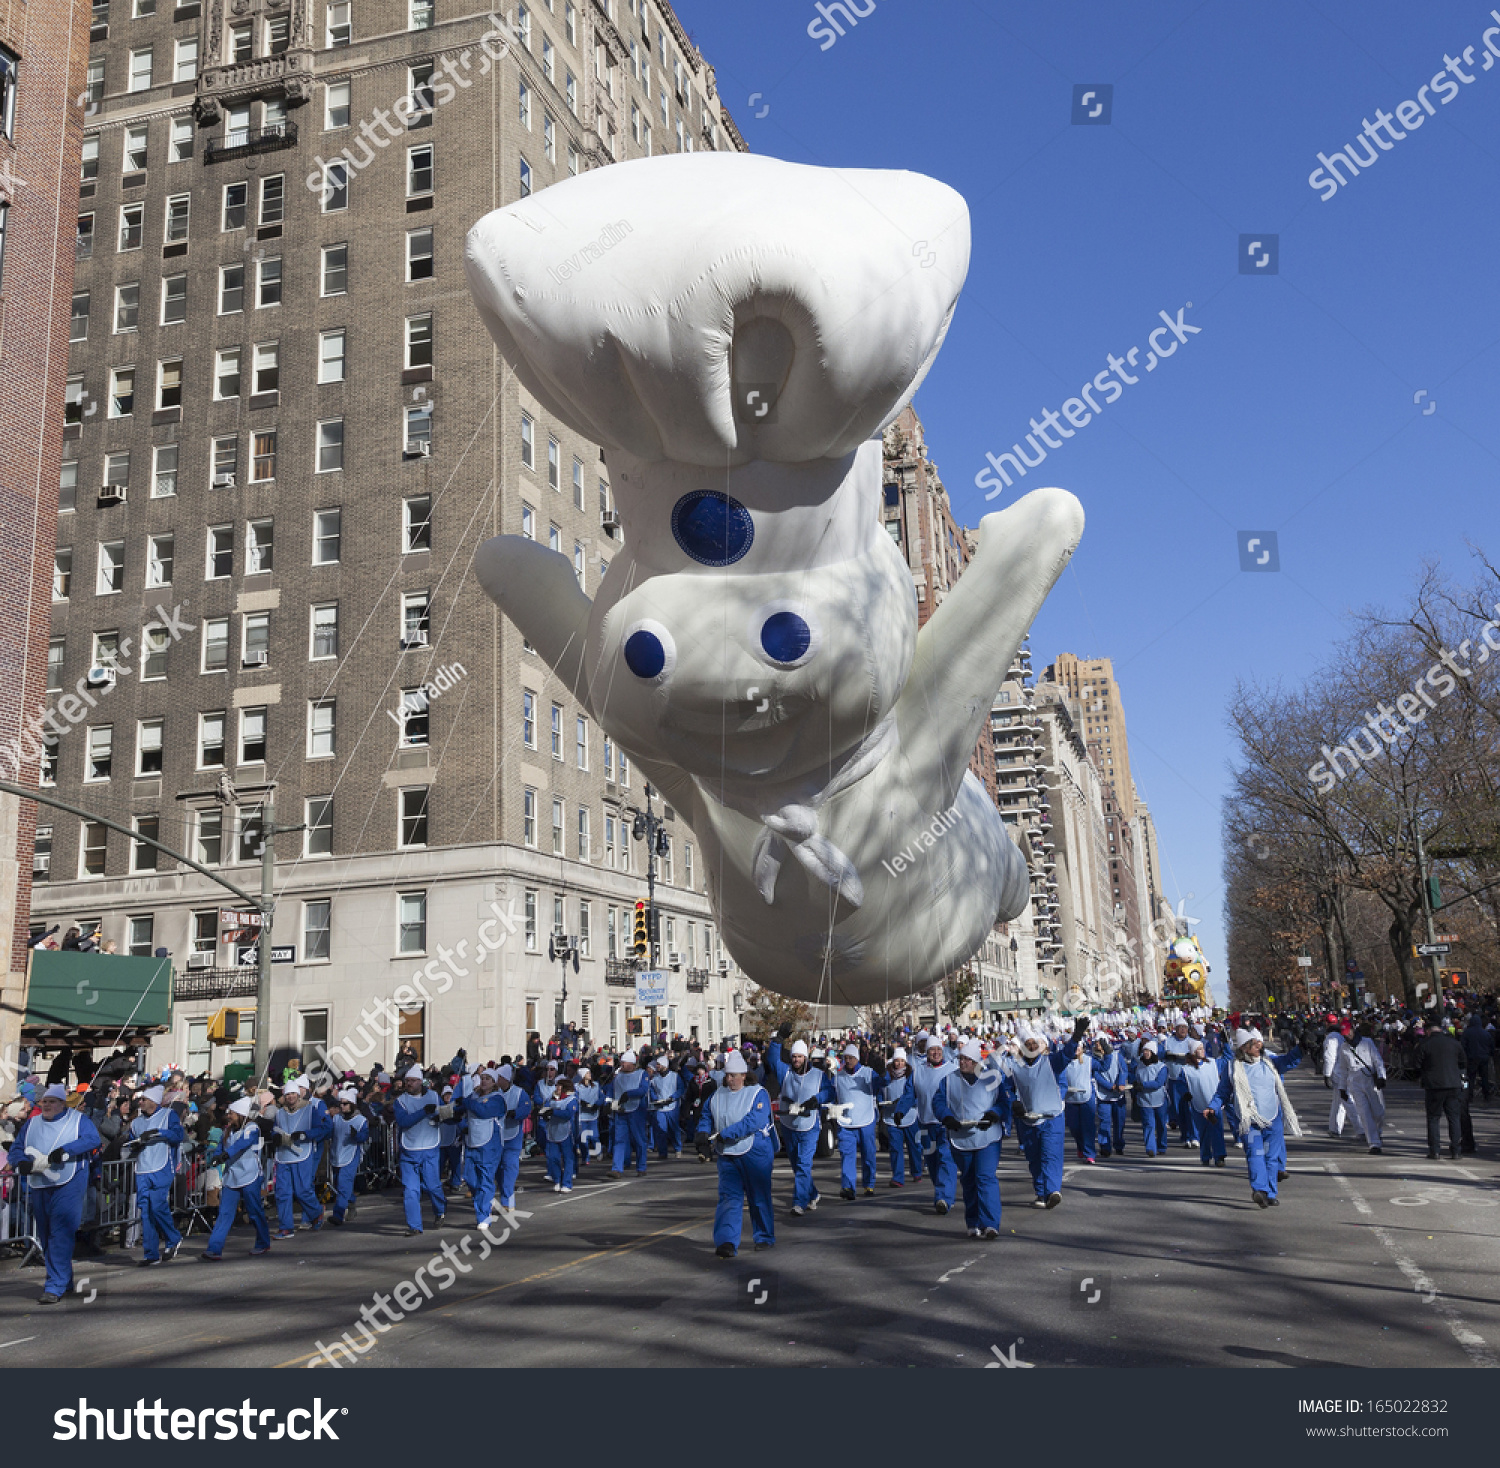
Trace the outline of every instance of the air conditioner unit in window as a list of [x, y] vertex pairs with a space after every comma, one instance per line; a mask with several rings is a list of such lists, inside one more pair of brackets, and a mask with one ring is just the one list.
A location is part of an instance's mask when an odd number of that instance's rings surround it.
[[34, 876], [50, 873], [50, 853], [34, 853], [33, 872]]
[[190, 970], [196, 969], [213, 968], [215, 961], [215, 954], [211, 952], [189, 954], [186, 967]]
[[718, 965], [718, 973], [722, 976], [729, 974], [730, 966], [727, 960], [721, 960]]
[[606, 535], [613, 537], [621, 528], [621, 523], [616, 513], [612, 510], [601, 511], [601, 527]]
[[125, 503], [127, 495], [126, 487], [122, 485], [106, 485], [100, 488], [98, 499], [98, 507], [104, 507]]
[[247, 667], [267, 665], [268, 655], [266, 651], [249, 651], [244, 654], [242, 661], [242, 666]]
[[101, 665], [90, 668], [86, 675], [86, 680], [89, 686], [93, 687], [112, 686], [117, 680], [117, 672], [115, 668]]
[[431, 457], [431, 440], [410, 440], [406, 442], [405, 453], [407, 457]]
[[676, 951], [672, 951], [667, 954], [669, 968], [676, 970], [682, 968], [683, 958], [681, 953]]
[[429, 647], [428, 633], [419, 631], [408, 634], [401, 639], [401, 650], [410, 650]]
[[237, 477], [234, 473], [215, 475], [212, 482], [214, 489], [232, 489], [236, 487]]

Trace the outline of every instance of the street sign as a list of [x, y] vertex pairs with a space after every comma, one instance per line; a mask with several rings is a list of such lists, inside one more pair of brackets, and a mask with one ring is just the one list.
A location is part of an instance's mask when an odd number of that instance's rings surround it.
[[[236, 965], [240, 967], [256, 967], [258, 963], [258, 944], [236, 945]], [[271, 960], [273, 964], [296, 963], [296, 945], [273, 945], [271, 951]]]
[[642, 1006], [663, 1006], [667, 1004], [668, 973], [664, 971], [646, 971], [637, 971], [636, 978], [636, 993], [635, 1002]]
[[1414, 945], [1417, 956], [1424, 957], [1445, 954], [1451, 951], [1451, 945], [1445, 942], [1440, 943], [1427, 943]]
[[1455, 944], [1461, 941], [1459, 935], [1453, 934], [1436, 934], [1435, 941], [1443, 943]]
[[1298, 967], [1311, 968], [1313, 962], [1312, 958], [1308, 956], [1298, 956], [1297, 961]]

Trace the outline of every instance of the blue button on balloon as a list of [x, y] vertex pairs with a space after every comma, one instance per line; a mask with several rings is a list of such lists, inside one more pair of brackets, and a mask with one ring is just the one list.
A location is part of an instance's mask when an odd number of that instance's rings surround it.
[[624, 649], [624, 657], [628, 667], [636, 675], [644, 679], [655, 678], [665, 666], [666, 654], [662, 642], [654, 633], [644, 630], [638, 630], [627, 639]]
[[805, 656], [811, 644], [811, 631], [807, 622], [797, 613], [783, 610], [775, 613], [766, 620], [761, 629], [761, 644], [767, 655], [776, 662], [787, 664], [795, 663]]
[[723, 492], [699, 490], [683, 496], [673, 508], [671, 522], [672, 533], [679, 547], [692, 559], [704, 565], [719, 567], [735, 563], [748, 552], [754, 537], [753, 523], [747, 508]]

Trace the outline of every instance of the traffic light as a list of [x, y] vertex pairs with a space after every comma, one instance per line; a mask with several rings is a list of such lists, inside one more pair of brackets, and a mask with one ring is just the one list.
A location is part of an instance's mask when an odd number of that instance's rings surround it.
[[649, 948], [647, 905], [644, 901], [637, 901], [635, 908], [632, 949], [636, 959], [646, 960]]

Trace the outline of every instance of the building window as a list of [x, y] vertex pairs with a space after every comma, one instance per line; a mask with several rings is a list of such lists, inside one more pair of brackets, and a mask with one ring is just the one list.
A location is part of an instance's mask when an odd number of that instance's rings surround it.
[[584, 467], [582, 461], [575, 456], [572, 462], [572, 483], [575, 508], [581, 511], [584, 509]]
[[553, 702], [551, 706], [550, 723], [550, 747], [553, 758], [561, 761], [563, 757], [562, 744], [562, 706]]
[[174, 64], [173, 79], [176, 84], [194, 81], [198, 73], [199, 47], [198, 37], [176, 40], [174, 47]]
[[170, 126], [169, 162], [189, 161], [194, 155], [194, 125], [190, 119], [172, 119]]
[[606, 913], [606, 957], [610, 959], [616, 959], [620, 956], [618, 950], [618, 934], [619, 930], [618, 915], [618, 909], [613, 905], [608, 905]]
[[588, 807], [580, 805], [577, 812], [577, 858], [585, 863], [591, 860], [590, 812]]
[[577, 85], [576, 80], [569, 69], [565, 74], [565, 81], [564, 92], [566, 103], [571, 113], [576, 117], [578, 113], [577, 94]]
[[166, 200], [164, 220], [164, 242], [169, 243], [179, 243], [189, 239], [189, 232], [191, 205], [191, 195], [183, 194], [170, 197]]
[[281, 304], [283, 266], [281, 257], [268, 257], [257, 262], [257, 294], [256, 305], [258, 309], [275, 306]]
[[266, 736], [267, 708], [262, 707], [248, 708], [240, 710], [239, 749], [238, 764], [261, 763], [265, 762], [267, 743]]
[[314, 512], [313, 565], [338, 564], [341, 554], [341, 510], [336, 508]]
[[526, 951], [538, 951], [537, 921], [537, 893], [535, 889], [525, 889], [523, 901], [525, 944]]
[[565, 900], [562, 896], [555, 894], [553, 898], [553, 921], [552, 926], [553, 932], [560, 937], [564, 935], [566, 931]]
[[236, 398], [240, 395], [241, 385], [241, 353], [239, 348], [219, 350], [216, 355], [214, 390], [214, 400], [226, 400]]
[[131, 333], [138, 330], [139, 313], [139, 284], [133, 282], [116, 287], [115, 293], [114, 334]]
[[117, 500], [125, 499], [129, 481], [130, 455], [128, 451], [121, 453], [113, 453], [106, 456], [102, 492], [102, 496], [112, 496]]
[[235, 64], [247, 62], [253, 59], [253, 24], [248, 22], [230, 25], [228, 41], [228, 59]]
[[83, 374], [79, 373], [67, 377], [65, 386], [64, 423], [70, 425], [83, 423], [83, 404], [85, 395]]
[[532, 192], [532, 172], [529, 164], [524, 157], [519, 160], [519, 197], [524, 198], [529, 196]]
[[166, 359], [158, 363], [156, 405], [157, 412], [182, 406], [182, 382], [183, 364], [181, 358]]
[[431, 194], [434, 188], [433, 148], [430, 144], [407, 150], [407, 197], [413, 197]]
[[694, 885], [694, 859], [693, 846], [691, 842], [685, 842], [683, 863], [684, 869], [684, 883], [687, 890], [692, 890]]
[[319, 797], [306, 799], [304, 821], [305, 826], [304, 855], [310, 857], [333, 854], [333, 797]]
[[88, 111], [94, 111], [102, 101], [105, 88], [105, 58], [99, 57], [89, 60], [86, 76], [85, 102]]
[[401, 849], [425, 847], [428, 843], [428, 787], [405, 787], [399, 791], [399, 823], [398, 844]]
[[575, 575], [581, 589], [585, 589], [586, 557], [585, 549], [581, 542], [575, 542], [573, 556]]
[[406, 238], [406, 278], [409, 283], [434, 278], [433, 231], [429, 229], [408, 231]]
[[147, 587], [156, 587], [170, 585], [173, 578], [175, 536], [171, 534], [151, 536], [148, 540], [148, 551], [145, 582]]
[[430, 125], [434, 106], [434, 96], [432, 82], [434, 71], [434, 62], [426, 61], [408, 67], [408, 110], [410, 115], [407, 126], [410, 130]]
[[338, 653], [338, 603], [326, 603], [311, 607], [311, 641], [310, 660], [336, 659]]
[[426, 892], [421, 892], [398, 893], [398, 952], [402, 954], [419, 954], [426, 952]]
[[309, 703], [308, 732], [308, 758], [332, 757], [335, 753], [335, 700], [314, 700]]
[[145, 629], [142, 640], [142, 681], [163, 681], [167, 674], [167, 654], [170, 644], [170, 636], [165, 628], [152, 624]]
[[547, 478], [549, 487], [554, 490], [560, 490], [560, 446], [558, 440], [549, 436], [548, 449]]
[[556, 163], [556, 142], [555, 123], [550, 114], [544, 112], [543, 123], [543, 146], [545, 158], [551, 163]]
[[129, 78], [128, 91], [132, 93], [147, 90], [152, 86], [153, 52], [151, 46], [137, 50], [131, 50], [129, 60]]
[[328, 297], [345, 294], [347, 290], [348, 278], [347, 260], [348, 252], [347, 243], [323, 247], [321, 254], [321, 296]]
[[265, 611], [242, 614], [242, 667], [263, 666], [268, 662], [270, 612]]
[[317, 473], [340, 471], [344, 468], [344, 423], [342, 418], [320, 421], [317, 425]]
[[254, 346], [252, 362], [252, 394], [258, 395], [279, 391], [279, 343], [262, 343]]
[[577, 769], [586, 771], [589, 767], [588, 732], [588, 722], [586, 716], [578, 715], [575, 722], [575, 749]]
[[325, 37], [325, 48], [330, 49], [351, 45], [352, 36], [351, 5], [348, 0], [339, 0], [326, 6]]
[[277, 432], [273, 430], [255, 433], [252, 439], [251, 482], [262, 483], [274, 480], [276, 475], [276, 462]]
[[[80, 176], [81, 182], [89, 182], [97, 179], [99, 170], [99, 139], [97, 135], [85, 138], [82, 142]], [[0, 67], [4, 66], [4, 53], [0, 51]], [[1, 79], [4, 72], [0, 72]]]
[[426, 747], [429, 743], [430, 724], [428, 698], [424, 691], [419, 687], [402, 690], [400, 715], [400, 743], [402, 747]]
[[[300, 1060], [303, 1073], [309, 1074], [327, 1052], [328, 1035], [328, 1011], [325, 1009], [298, 1011], [298, 1027], [300, 1034]], [[286, 17], [282, 17], [283, 25]]]
[[80, 854], [80, 877], [104, 876], [106, 867], [108, 827], [96, 822], [82, 822], [81, 827]]
[[532, 507], [523, 503], [521, 513], [521, 533], [524, 538], [535, 539], [534, 511]]
[[228, 662], [229, 624], [228, 618], [211, 618], [205, 620], [202, 649], [202, 671], [206, 673], [227, 671]]
[[432, 502], [430, 494], [408, 498], [403, 503], [403, 541], [402, 548], [404, 553], [431, 551], [431, 514]]
[[264, 34], [264, 56], [274, 56], [284, 54], [289, 46], [290, 33], [289, 16], [271, 16], [266, 18]]
[[161, 325], [180, 324], [186, 320], [187, 308], [187, 278], [186, 274], [163, 277], [161, 299]]
[[241, 229], [245, 227], [248, 193], [248, 184], [244, 182], [226, 184], [223, 189], [221, 211], [221, 232], [229, 232]]
[[203, 769], [223, 768], [225, 749], [225, 713], [216, 711], [199, 715], [198, 747], [198, 768]]
[[344, 163], [331, 163], [324, 166], [321, 190], [321, 207], [323, 213], [343, 211], [349, 207], [349, 172], [348, 165]]
[[194, 912], [192, 916], [191, 941], [191, 952], [196, 953], [216, 954], [218, 939], [218, 909]]
[[435, 17], [435, 0], [408, 0], [408, 30], [423, 30], [432, 28]]
[[351, 83], [347, 80], [325, 84], [325, 94], [325, 130], [341, 129], [350, 126], [351, 116]]
[[53, 827], [49, 824], [37, 826], [35, 833], [32, 878], [34, 884], [50, 880], [50, 871], [53, 835]]
[[533, 421], [529, 415], [522, 413], [521, 418], [521, 462], [525, 467], [534, 468], [534, 426]]
[[269, 519], [247, 521], [246, 561], [245, 569], [246, 575], [270, 572], [273, 568], [274, 532], [274, 521]]
[[99, 547], [96, 586], [97, 596], [122, 592], [124, 576], [124, 541], [101, 543]]
[[591, 958], [591, 902], [586, 899], [581, 899], [579, 903], [579, 915], [578, 938], [579, 956], [583, 958]]
[[536, 698], [535, 694], [529, 691], [523, 691], [523, 742], [526, 747], [536, 749], [536, 724], [535, 711]]
[[537, 795], [535, 790], [528, 788], [523, 791], [523, 843], [526, 847], [535, 849], [537, 842], [536, 817]]
[[89, 782], [105, 781], [111, 778], [113, 730], [111, 725], [91, 726], [87, 732], [87, 749], [84, 779]]
[[431, 455], [432, 435], [433, 405], [427, 401], [404, 409], [404, 454], [409, 457], [427, 457]]
[[234, 314], [242, 311], [244, 298], [245, 268], [242, 264], [222, 266], [219, 272], [218, 314]]
[[211, 446], [211, 487], [216, 490], [234, 488], [237, 480], [238, 435], [228, 435], [213, 438]]
[[222, 812], [217, 809], [201, 809], [197, 812], [194, 832], [195, 858], [201, 864], [210, 866], [219, 864], [222, 858], [222, 839], [223, 829]]
[[567, 146], [567, 165], [568, 173], [572, 176], [577, 176], [580, 170], [580, 156], [576, 145], [570, 141]]
[[430, 313], [405, 318], [405, 368], [429, 367], [433, 365], [433, 334], [432, 317]]
[[264, 844], [264, 821], [263, 808], [260, 804], [243, 805], [238, 808], [239, 817], [237, 839], [236, 860], [242, 862], [257, 860], [262, 856]]
[[430, 639], [430, 593], [426, 590], [402, 595], [402, 626], [401, 645], [403, 650], [428, 647]]
[[331, 899], [308, 900], [303, 903], [303, 962], [326, 961], [330, 958]]
[[137, 765], [136, 772], [137, 776], [160, 775], [163, 768], [163, 743], [164, 721], [161, 717], [138, 721], [137, 732]]
[[343, 329], [319, 333], [319, 354], [318, 381], [320, 385], [344, 382], [345, 378], [345, 357], [346, 335]]
[[[91, 213], [78, 216], [75, 244], [75, 259], [89, 258], [92, 253], [94, 235], [95, 215]], [[0, 246], [3, 246], [3, 231], [4, 221], [3, 212], [0, 212]]]
[[58, 507], [60, 514], [76, 510], [76, 496], [78, 464], [76, 460], [64, 460], [60, 466]]
[[82, 342], [87, 340], [90, 309], [90, 292], [84, 291], [75, 293], [72, 298], [72, 308], [70, 326], [70, 342]]
[[62, 688], [62, 671], [65, 659], [65, 638], [56, 638], [49, 641], [46, 692], [60, 692]]

